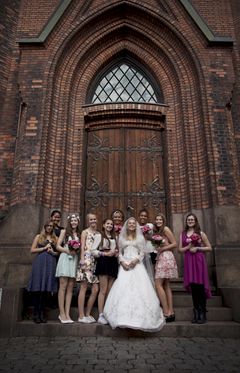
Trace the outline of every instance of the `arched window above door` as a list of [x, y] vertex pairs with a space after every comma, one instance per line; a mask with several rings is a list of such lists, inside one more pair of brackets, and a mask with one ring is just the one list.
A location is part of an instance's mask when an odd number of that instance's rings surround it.
[[125, 61], [121, 61], [105, 71], [98, 79], [94, 86], [92, 97], [90, 101], [93, 104], [107, 103], [124, 102], [133, 102], [156, 103], [163, 102], [162, 95], [159, 90], [155, 87], [149, 74], [148, 74], [136, 65], [127, 60]]

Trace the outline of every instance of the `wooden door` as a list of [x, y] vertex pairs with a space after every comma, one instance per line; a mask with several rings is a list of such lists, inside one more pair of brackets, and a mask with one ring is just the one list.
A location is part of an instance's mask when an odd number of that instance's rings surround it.
[[152, 221], [157, 212], [161, 212], [165, 213], [165, 197], [164, 184], [163, 161], [161, 134], [160, 130], [128, 128], [109, 128], [88, 131], [87, 159], [86, 176], [85, 201], [85, 213], [91, 211], [95, 211], [100, 222], [105, 218], [110, 216], [113, 209], [119, 208], [124, 212], [126, 217], [133, 216], [137, 217], [138, 211], [145, 207], [149, 212]]

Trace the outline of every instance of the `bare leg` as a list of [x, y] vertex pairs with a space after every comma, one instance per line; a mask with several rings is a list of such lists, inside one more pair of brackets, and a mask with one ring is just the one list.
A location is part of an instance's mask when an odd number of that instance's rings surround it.
[[171, 315], [174, 314], [173, 305], [173, 300], [172, 291], [170, 285], [170, 281], [169, 279], [165, 279], [164, 286], [164, 288], [167, 300], [168, 308]]
[[170, 314], [165, 291], [163, 287], [164, 281], [164, 279], [163, 279], [157, 278], [159, 279], [155, 279], [155, 283], [156, 289], [160, 302], [162, 309], [163, 307], [163, 312], [165, 316], [169, 316]]
[[98, 308], [99, 314], [103, 313], [103, 310], [105, 302], [107, 292], [108, 288], [108, 276], [101, 275], [99, 276], [100, 286], [100, 290], [98, 296]]
[[86, 317], [90, 316], [91, 311], [97, 296], [99, 288], [98, 284], [92, 284], [92, 287], [91, 294], [88, 300], [86, 311]]
[[59, 279], [59, 283], [58, 300], [59, 308], [60, 318], [63, 320], [67, 320], [67, 318], [65, 312], [65, 296], [67, 287], [68, 279], [67, 277], [60, 277]]
[[[108, 285], [106, 297], [107, 297], [115, 280], [116, 279], [112, 277], [108, 277]], [[105, 299], [106, 301], [106, 298]]]
[[69, 320], [71, 320], [70, 313], [71, 302], [72, 298], [73, 288], [75, 281], [76, 280], [72, 278], [68, 278], [68, 282], [67, 286], [66, 295], [65, 310], [66, 318]]
[[85, 315], [84, 309], [85, 303], [85, 298], [87, 287], [87, 283], [86, 281], [82, 281], [81, 284], [79, 293], [78, 298], [78, 304], [79, 318], [81, 318], [82, 319]]

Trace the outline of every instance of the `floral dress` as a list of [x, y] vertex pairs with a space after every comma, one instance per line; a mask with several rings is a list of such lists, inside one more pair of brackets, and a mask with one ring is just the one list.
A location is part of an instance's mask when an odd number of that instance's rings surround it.
[[[178, 277], [178, 273], [177, 264], [173, 253], [171, 250], [167, 250], [162, 252], [158, 252], [156, 260], [155, 271], [155, 279], [161, 278], [164, 279], [176, 278]], [[164, 238], [166, 245], [170, 244], [166, 236], [165, 235]]]
[[98, 248], [100, 244], [101, 240], [101, 235], [99, 232], [93, 233], [88, 230], [86, 230], [87, 235], [86, 237], [86, 241], [84, 251], [84, 258], [85, 264], [83, 267], [79, 264], [77, 269], [77, 273], [76, 280], [78, 282], [86, 281], [91, 284], [98, 283], [99, 281], [98, 277], [95, 275], [96, 263], [95, 257], [99, 257], [99, 252]]

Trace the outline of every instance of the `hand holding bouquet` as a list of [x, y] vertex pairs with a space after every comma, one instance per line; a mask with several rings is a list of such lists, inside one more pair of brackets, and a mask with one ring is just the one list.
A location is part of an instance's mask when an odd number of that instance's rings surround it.
[[196, 247], [200, 245], [202, 240], [200, 235], [194, 232], [190, 237], [187, 237], [187, 243], [191, 243], [192, 246]]
[[144, 236], [145, 237], [149, 235], [151, 231], [151, 229], [147, 224], [145, 225], [140, 227], [142, 232]]
[[72, 258], [77, 252], [80, 248], [80, 242], [76, 240], [69, 240], [68, 243], [68, 248], [70, 252], [69, 258]]
[[164, 238], [160, 235], [159, 234], [155, 234], [153, 235], [152, 235], [151, 239], [152, 243], [156, 248], [159, 247], [160, 247], [160, 245], [165, 243], [165, 242]]

